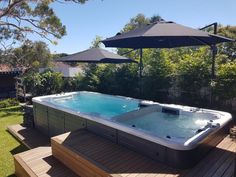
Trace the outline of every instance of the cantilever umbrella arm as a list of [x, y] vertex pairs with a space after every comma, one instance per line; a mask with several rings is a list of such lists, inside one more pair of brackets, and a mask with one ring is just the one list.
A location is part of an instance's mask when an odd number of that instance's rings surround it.
[[[215, 58], [217, 54], [217, 48], [216, 44], [210, 44], [200, 39], [195, 37], [190, 37], [193, 39], [203, 44], [204, 45], [205, 45], [209, 46], [212, 52], [212, 62], [211, 75], [211, 79], [214, 80], [215, 78]], [[215, 24], [214, 22], [212, 25]], [[209, 28], [209, 25], [208, 26]]]
[[[215, 43], [214, 45], [210, 45], [212, 53], [212, 66], [211, 70], [212, 68], [211, 75], [211, 79], [214, 80], [215, 78], [215, 58], [217, 54], [217, 47]], [[202, 30], [203, 30], [212, 26], [213, 26], [214, 30], [214, 34], [216, 35], [217, 33], [218, 23], [216, 22], [211, 24], [210, 24], [202, 28], [199, 29]]]

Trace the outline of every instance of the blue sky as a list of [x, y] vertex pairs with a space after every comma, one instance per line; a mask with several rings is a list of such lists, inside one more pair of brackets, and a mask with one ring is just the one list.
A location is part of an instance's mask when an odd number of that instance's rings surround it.
[[123, 28], [125, 24], [129, 22], [130, 18], [134, 17], [139, 13], [141, 13], [148, 17], [159, 14], [164, 20], [173, 21], [177, 23], [195, 28], [202, 27], [213, 22], [217, 22], [226, 25], [236, 25], [236, 0], [167, 0], [163, 1], [159, 0], [89, 0], [86, 4], [82, 5], [70, 3], [68, 4], [64, 4], [56, 3], [52, 5], [56, 13], [63, 23], [67, 28], [67, 35], [60, 39], [57, 45], [48, 44], [52, 53], [75, 53], [87, 49], [91, 44], [96, 35], [102, 36], [104, 38], [113, 36]]

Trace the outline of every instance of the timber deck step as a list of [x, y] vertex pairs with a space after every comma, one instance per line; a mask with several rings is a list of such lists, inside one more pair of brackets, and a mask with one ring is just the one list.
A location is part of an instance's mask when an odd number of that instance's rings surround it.
[[76, 177], [78, 176], [74, 173], [55, 158], [52, 156], [51, 149], [50, 147], [40, 147], [14, 155], [15, 169], [15, 173], [17, 177], [38, 177], [36, 176], [45, 177]]
[[169, 177], [173, 176], [198, 177], [204, 176], [227, 177], [233, 177], [235, 163], [234, 163], [236, 147], [236, 143], [231, 140], [228, 136], [198, 164], [191, 169], [183, 170], [175, 169], [154, 161], [137, 153], [109, 141], [85, 130], [78, 130], [80, 131], [66, 133], [52, 138], [51, 140], [52, 152], [53, 156], [59, 160], [72, 170], [78, 175], [85, 177], [96, 176], [111, 176], [134, 177], [139, 177], [143, 176], [148, 177]]
[[28, 148], [30, 149], [35, 148], [41, 146], [50, 146], [50, 138], [46, 136], [41, 133], [36, 129], [22, 126], [21, 124], [17, 124], [15, 125], [11, 125], [7, 127], [7, 129], [14, 137]]

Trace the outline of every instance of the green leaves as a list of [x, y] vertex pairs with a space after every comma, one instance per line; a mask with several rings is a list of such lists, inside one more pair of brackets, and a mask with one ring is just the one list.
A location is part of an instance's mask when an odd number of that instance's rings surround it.
[[196, 58], [190, 55], [185, 55], [185, 56], [179, 63], [176, 69], [177, 69], [177, 75], [178, 75], [180, 79], [179, 86], [186, 91], [196, 92], [199, 91], [200, 88], [203, 87], [209, 86], [210, 77], [210, 73], [209, 66], [207, 62], [201, 58]]
[[215, 93], [218, 95], [219, 99], [225, 100], [229, 99], [233, 99], [236, 95], [236, 62], [231, 62], [224, 64], [220, 65], [219, 69], [218, 70], [218, 78], [216, 82], [215, 89]]
[[[227, 56], [227, 60], [222, 60], [223, 63], [224, 61], [224, 63], [229, 61], [230, 62], [235, 60], [236, 58], [236, 42], [234, 41], [235, 42], [231, 42], [220, 44], [219, 47], [220, 45], [219, 50], [219, 54], [225, 55]], [[219, 30], [219, 35], [222, 35], [233, 39], [236, 40], [236, 26], [227, 26], [223, 27], [223, 25]]]
[[26, 69], [27, 70], [38, 70], [39, 67], [48, 67], [50, 66], [51, 58], [52, 58], [49, 50], [47, 46], [44, 42], [36, 41], [37, 42], [26, 41], [21, 47], [5, 51], [5, 56], [1, 59], [3, 63], [10, 63], [13, 68], [17, 68], [17, 67]]
[[101, 43], [102, 37], [97, 35], [96, 37], [95, 35], [95, 38], [92, 42], [90, 48], [101, 48], [103, 44]]
[[49, 70], [42, 73], [30, 73], [24, 77], [24, 82], [27, 91], [32, 93], [34, 95], [32, 96], [46, 95], [58, 93], [62, 92], [62, 88], [63, 84], [62, 74], [57, 72], [53, 72]]
[[125, 26], [121, 32], [127, 32], [146, 25], [149, 23], [150, 23], [150, 19], [146, 18], [143, 14], [139, 14], [133, 18], [131, 18], [129, 23], [125, 25]]
[[[0, 1], [0, 12], [1, 10], [0, 19], [0, 40], [5, 40], [9, 43], [10, 40], [13, 44], [17, 41], [25, 41], [28, 36], [26, 35], [33, 33], [38, 35], [41, 37], [46, 39], [55, 45], [55, 39], [59, 39], [66, 34], [66, 27], [62, 24], [60, 20], [56, 15], [52, 8], [50, 6], [51, 3], [55, 3], [58, 1], [50, 0], [16, 0], [14, 1], [9, 1], [9, 3], [5, 3], [5, 1]], [[86, 2], [86, 0], [64, 0], [67, 2], [71, 2], [78, 3], [82, 4]]]
[[0, 103], [0, 108], [5, 108], [14, 106], [18, 106], [19, 105], [19, 101], [17, 99], [13, 98], [9, 98], [7, 99], [1, 100]]

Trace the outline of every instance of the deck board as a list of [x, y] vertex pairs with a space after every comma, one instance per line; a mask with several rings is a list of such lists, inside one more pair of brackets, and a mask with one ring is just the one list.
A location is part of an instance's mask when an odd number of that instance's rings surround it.
[[[229, 176], [233, 176], [235, 168], [234, 170], [235, 166], [235, 163], [234, 165], [235, 162], [231, 162], [231, 164], [230, 165], [224, 173], [223, 176], [227, 176], [225, 177]], [[234, 175], [234, 177], [235, 177], [235, 176]]]
[[[234, 161], [235, 157], [234, 154], [236, 150], [236, 143], [231, 140], [228, 136], [214, 149], [202, 160], [198, 164], [192, 168], [187, 170], [181, 170], [172, 168], [160, 163], [154, 161], [137, 153], [120, 146], [111, 142], [92, 133], [82, 130], [76, 132], [68, 133], [61, 135], [52, 138], [52, 151], [55, 146], [55, 151], [58, 151], [55, 155], [57, 157], [58, 152], [63, 160], [63, 150], [67, 150], [75, 154], [79, 154], [80, 158], [84, 158], [90, 162], [103, 170], [110, 175], [114, 176], [131, 177], [173, 177], [177, 176], [186, 177], [197, 177], [195, 176], [203, 177], [207, 176], [224, 177], [228, 177], [233, 175], [234, 171]], [[86, 162], [86, 168], [90, 170], [89, 164]], [[69, 163], [73, 163], [73, 160], [77, 160], [75, 156]], [[59, 149], [63, 147], [63, 149]]]
[[[226, 165], [227, 165], [227, 161], [229, 164], [231, 162], [228, 162], [230, 159], [231, 161], [234, 160], [233, 154], [232, 156], [229, 152], [225, 151], [215, 162], [211, 167], [211, 169], [206, 172], [203, 177], [206, 177], [214, 175], [215, 172], [216, 174], [218, 170]], [[229, 146], [227, 150], [231, 152], [236, 148], [236, 143], [232, 143], [234, 144], [231, 144], [231, 146]], [[220, 176], [220, 174], [217, 174], [217, 176]]]
[[30, 149], [35, 148], [41, 146], [50, 146], [50, 138], [44, 135], [35, 129], [33, 128], [28, 128], [23, 126], [19, 124], [15, 124], [17, 125], [11, 125], [7, 127], [7, 129], [14, 137], [28, 148]]
[[28, 151], [14, 155], [15, 162], [16, 174], [19, 177], [37, 176], [44, 177], [72, 177], [76, 177], [78, 176], [74, 173], [55, 158], [52, 156], [51, 149], [50, 147], [37, 147], [39, 148], [32, 149]]
[[232, 156], [233, 152], [228, 151], [228, 149], [234, 142], [227, 136], [224, 140], [219, 143], [217, 147], [211, 151], [208, 155], [195, 166], [190, 170], [189, 170], [182, 174], [182, 176], [187, 177], [193, 177], [197, 176], [195, 175], [204, 176], [204, 174], [213, 169], [208, 167], [212, 167], [215, 163], [221, 156], [224, 152], [229, 153], [230, 153]]
[[[228, 136], [221, 141], [207, 156], [191, 169], [183, 170], [175, 169], [154, 161], [137, 153], [115, 144], [92, 133], [85, 131], [78, 131], [76, 132], [68, 133], [57, 136], [52, 139], [55, 139], [67, 148], [71, 148], [75, 152], [80, 154], [83, 161], [74, 165], [75, 168], [80, 168], [80, 164], [84, 166], [81, 176], [94, 176], [94, 175], [90, 170], [89, 164], [84, 163], [86, 160], [92, 163], [96, 169], [94, 170], [102, 169], [107, 172], [112, 176], [117, 177], [197, 177], [206, 177], [210, 176], [215, 177], [234, 177], [235, 163], [236, 142], [235, 142]], [[64, 165], [59, 160], [52, 156], [50, 147], [49, 138], [43, 135], [36, 130], [23, 127], [19, 125], [15, 125], [8, 127], [8, 131], [14, 135], [18, 139], [29, 148], [32, 148], [40, 146], [46, 146], [33, 149], [29, 151], [23, 152], [14, 156], [15, 159], [16, 173], [19, 177], [24, 176], [57, 177], [78, 176]], [[65, 163], [69, 163], [77, 159], [74, 157]], [[65, 150], [60, 149], [59, 153], [64, 154]], [[95, 176], [103, 176], [103, 172], [102, 174], [96, 174]]]

